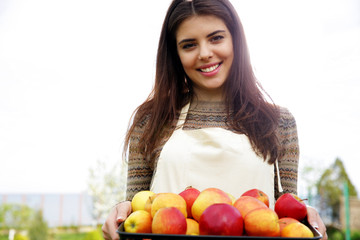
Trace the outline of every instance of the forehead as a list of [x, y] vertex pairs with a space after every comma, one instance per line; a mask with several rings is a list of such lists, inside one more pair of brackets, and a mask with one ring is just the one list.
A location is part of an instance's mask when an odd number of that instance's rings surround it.
[[176, 37], [177, 41], [178, 41], [183, 38], [187, 38], [192, 37], [205, 35], [205, 36], [210, 33], [217, 30], [223, 30], [227, 32], [229, 32], [223, 20], [222, 19], [212, 15], [203, 15], [198, 16], [193, 16], [188, 18], [181, 23], [178, 28], [176, 32]]

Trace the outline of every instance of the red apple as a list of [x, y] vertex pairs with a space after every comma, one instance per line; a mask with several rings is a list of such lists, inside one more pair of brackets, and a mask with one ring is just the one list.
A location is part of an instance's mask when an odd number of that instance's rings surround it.
[[152, 223], [152, 233], [159, 234], [186, 234], [187, 228], [187, 224], [186, 219], [184, 215], [178, 208], [174, 207], [165, 207], [158, 210], [157, 210], [153, 218]]
[[296, 195], [292, 193], [286, 193], [282, 195], [281, 195], [275, 203], [275, 212], [278, 214], [279, 218], [289, 217], [294, 218], [299, 221], [301, 221], [306, 217], [307, 213], [307, 208], [305, 203]]
[[249, 196], [254, 197], [265, 203], [267, 206], [268, 208], [269, 206], [269, 198], [267, 194], [262, 191], [258, 189], [253, 189], [249, 190], [242, 194], [241, 196]]
[[187, 216], [188, 218], [192, 218], [192, 216], [191, 209], [194, 202], [200, 193], [201, 192], [197, 189], [192, 187], [188, 187], [183, 191], [178, 194], [183, 197], [186, 202], [187, 208]]
[[219, 235], [240, 236], [243, 234], [243, 219], [240, 213], [236, 208], [231, 205], [224, 203], [217, 203], [211, 205], [207, 208], [205, 210], [202, 214], [199, 221], [199, 231], [200, 235]]

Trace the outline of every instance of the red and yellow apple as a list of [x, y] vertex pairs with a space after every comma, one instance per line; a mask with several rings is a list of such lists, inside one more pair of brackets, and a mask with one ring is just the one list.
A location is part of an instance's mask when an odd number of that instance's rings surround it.
[[154, 217], [154, 216], [159, 209], [166, 207], [174, 207], [178, 209], [183, 214], [186, 219], [187, 215], [187, 209], [186, 202], [183, 197], [177, 194], [168, 192], [169, 193], [159, 193], [153, 201], [151, 205], [151, 216]]
[[305, 225], [303, 223], [299, 222], [294, 222], [296, 223], [291, 223], [284, 227], [281, 232], [281, 237], [286, 237], [305, 238], [313, 238], [314, 236], [313, 232]]
[[216, 188], [208, 188], [204, 190], [200, 192], [200, 193], [194, 202], [191, 209], [192, 215], [192, 216], [195, 220], [199, 221], [201, 215], [207, 207], [208, 207], [213, 204], [218, 203], [225, 203], [231, 205], [232, 205], [232, 201], [228, 195], [227, 193], [220, 189]]
[[280, 233], [281, 233], [283, 228], [289, 224], [291, 223], [298, 222], [299, 222], [299, 221], [293, 218], [285, 217], [284, 218], [280, 218], [279, 220], [280, 228]]
[[124, 230], [125, 232], [134, 233], [151, 233], [152, 229], [152, 218], [149, 212], [148, 212], [144, 210], [138, 210], [133, 212], [128, 216], [124, 222]]
[[138, 192], [134, 195], [134, 196], [131, 202], [132, 211], [134, 212], [138, 210], [145, 210], [145, 205], [150, 196], [154, 195], [155, 193], [151, 191], [147, 190], [142, 191]]
[[280, 236], [280, 226], [278, 220], [279, 220], [277, 215], [275, 211], [269, 208], [259, 208], [251, 211], [246, 215], [244, 219], [245, 231], [248, 236], [257, 236], [276, 237]]
[[191, 218], [186, 218], [187, 226], [186, 236], [187, 235], [199, 235], [199, 223], [195, 220]]
[[241, 236], [243, 233], [243, 228], [244, 224], [243, 219], [239, 211], [233, 206], [226, 203], [217, 203], [211, 205], [205, 209], [201, 216], [199, 220], [199, 231], [200, 235], [216, 235], [237, 236]]
[[152, 233], [159, 234], [186, 234], [187, 228], [187, 224], [186, 219], [184, 215], [178, 208], [174, 207], [164, 207], [159, 209], [158, 209], [155, 214], [152, 221]]
[[292, 193], [285, 193], [279, 197], [275, 203], [275, 211], [278, 215], [279, 218], [288, 217], [294, 218], [300, 221], [301, 221], [306, 217], [307, 213], [307, 208], [305, 203], [296, 195]]
[[266, 206], [269, 207], [269, 198], [267, 194], [262, 191], [258, 189], [251, 189], [247, 191], [242, 194], [241, 196], [249, 196], [254, 197], [265, 203]]
[[248, 213], [253, 210], [259, 208], [269, 208], [263, 202], [258, 199], [254, 197], [248, 196], [241, 196], [234, 202], [233, 206], [238, 209], [243, 217], [245, 218]]
[[191, 209], [194, 202], [200, 193], [201, 192], [197, 189], [192, 187], [187, 187], [186, 189], [179, 193], [179, 195], [183, 197], [186, 202], [187, 208], [187, 216], [188, 218], [192, 218], [192, 216]]

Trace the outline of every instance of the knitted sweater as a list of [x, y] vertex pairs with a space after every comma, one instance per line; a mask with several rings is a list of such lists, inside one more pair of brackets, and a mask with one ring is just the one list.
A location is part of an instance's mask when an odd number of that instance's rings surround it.
[[[288, 192], [297, 194], [297, 177], [299, 154], [299, 149], [296, 123], [292, 114], [286, 108], [280, 108], [280, 117], [277, 130], [277, 134], [280, 144], [280, 156], [278, 160], [281, 184], [283, 189], [283, 193]], [[135, 128], [130, 139], [128, 158], [128, 167], [127, 186], [126, 199], [131, 200], [136, 193], [142, 190], [149, 190], [156, 162], [163, 147], [171, 135], [165, 136], [154, 153], [155, 159], [155, 165], [145, 159], [138, 147], [141, 136], [146, 125], [146, 120]], [[218, 102], [199, 102], [196, 104], [191, 104], [183, 129], [188, 130], [215, 127], [231, 130], [226, 124], [227, 114], [225, 104]], [[274, 163], [274, 171], [275, 175], [274, 184], [276, 200], [282, 193], [278, 192], [277, 181], [277, 172]]]

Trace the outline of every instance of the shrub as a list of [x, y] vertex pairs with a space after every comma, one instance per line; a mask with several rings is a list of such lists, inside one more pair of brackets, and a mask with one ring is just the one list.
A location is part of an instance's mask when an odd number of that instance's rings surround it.
[[88, 232], [85, 236], [84, 240], [99, 240], [103, 239], [102, 235], [98, 230], [95, 230]]
[[28, 237], [21, 234], [15, 234], [14, 239], [15, 240], [29, 240], [29, 238]]
[[351, 240], [360, 240], [360, 231], [352, 231], [351, 234]]

